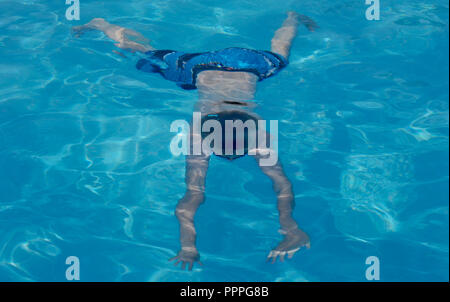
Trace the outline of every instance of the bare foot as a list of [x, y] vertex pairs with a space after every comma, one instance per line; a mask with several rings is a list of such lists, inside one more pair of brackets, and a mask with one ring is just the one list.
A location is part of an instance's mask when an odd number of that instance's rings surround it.
[[183, 249], [178, 252], [177, 256], [170, 258], [169, 261], [175, 260], [176, 258], [176, 262], [174, 263], [175, 267], [178, 263], [182, 262], [181, 267], [184, 271], [186, 264], [189, 264], [188, 269], [191, 270], [193, 266], [194, 262], [198, 262], [200, 265], [204, 265], [200, 262], [200, 256], [197, 250], [195, 249]]
[[272, 260], [272, 263], [276, 262], [278, 256], [280, 257], [280, 261], [283, 262], [286, 254], [287, 254], [289, 259], [293, 257], [293, 256], [301, 247], [306, 246], [309, 250], [310, 246], [310, 241], [309, 237], [306, 233], [299, 229], [295, 229], [286, 233], [284, 239], [279, 243], [277, 247], [270, 252], [267, 258], [267, 261]]
[[320, 27], [315, 23], [316, 22], [307, 16], [303, 15], [299, 15], [299, 19], [301, 23], [305, 25], [309, 31], [313, 32], [314, 31]]
[[316, 29], [320, 27], [315, 23], [316, 22], [307, 16], [303, 15], [302, 15], [294, 11], [288, 11], [288, 19], [286, 20], [296, 20], [290, 22], [299, 22], [306, 26], [308, 30], [312, 32], [316, 30]]

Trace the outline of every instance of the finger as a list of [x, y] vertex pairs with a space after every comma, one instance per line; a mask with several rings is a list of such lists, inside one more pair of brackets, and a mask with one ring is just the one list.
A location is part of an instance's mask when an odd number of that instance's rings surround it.
[[286, 254], [286, 252], [281, 252], [280, 255], [280, 261], [283, 262], [284, 262], [284, 258]]
[[180, 259], [176, 259], [178, 260], [174, 263], [175, 266], [182, 261]]
[[203, 266], [203, 264], [200, 260], [197, 261], [198, 263], [199, 264], [202, 266]]
[[299, 248], [292, 249], [287, 251], [289, 253], [293, 253], [293, 254], [300, 250], [300, 246]]
[[274, 256], [278, 253], [276, 250], [271, 250], [268, 256], [268, 258], [272, 258]]
[[288, 256], [288, 259], [290, 259], [294, 256], [295, 252], [296, 251], [289, 251], [287, 252]]
[[276, 251], [272, 251], [272, 262], [271, 262], [272, 264], [275, 263], [278, 256], [280, 252], [275, 250]]
[[188, 270], [191, 271], [192, 271], [193, 266], [193, 262], [192, 260], [189, 264]]
[[181, 267], [183, 271], [186, 267], [187, 261], [183, 261]]
[[169, 261], [171, 261], [177, 258], [179, 256], [175, 256], [173, 257], [168, 260]]
[[266, 262], [270, 261], [273, 256], [273, 251], [270, 251], [270, 252], [266, 259]]
[[279, 254], [275, 254], [272, 258], [272, 262], [270, 263], [274, 264], [276, 262], [277, 256]]
[[287, 251], [288, 257], [290, 260], [299, 249], [300, 251], [300, 248], [295, 248], [297, 249], [294, 249]]

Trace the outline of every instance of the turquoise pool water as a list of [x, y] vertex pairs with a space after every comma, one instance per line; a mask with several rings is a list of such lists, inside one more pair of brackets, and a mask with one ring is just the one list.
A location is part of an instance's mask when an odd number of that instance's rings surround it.
[[[448, 65], [448, 1], [381, 0], [381, 21], [368, 21], [365, 17], [366, 6], [363, 0], [317, 1], [232, 0], [226, 1], [196, 0], [81, 1], [81, 21], [69, 21], [65, 19], [66, 1], [18, 1], [0, 0], [0, 281], [66, 281], [66, 257], [79, 257], [81, 281], [365, 281], [366, 257], [375, 256], [380, 260], [381, 281], [448, 281], [449, 274]], [[173, 157], [168, 147], [173, 136], [169, 130], [172, 120], [191, 118], [197, 91], [184, 91], [159, 76], [136, 71], [137, 54], [117, 55], [110, 40], [102, 34], [93, 32], [77, 39], [70, 34], [71, 27], [98, 17], [143, 33], [156, 48], [196, 52], [235, 46], [269, 50], [271, 36], [281, 24], [288, 9], [311, 16], [321, 28], [311, 34], [301, 27], [293, 46], [289, 66], [276, 76], [260, 83], [256, 97], [257, 112], [266, 119], [278, 120], [280, 156], [288, 176], [293, 183], [296, 199], [295, 217], [311, 238], [311, 249], [301, 251], [285, 263], [267, 264], [264, 258], [280, 239], [275, 197], [269, 179], [263, 176], [252, 158], [242, 158], [230, 163], [220, 158], [212, 158], [207, 179], [206, 200], [196, 215], [198, 246], [204, 266], [196, 266], [192, 272], [182, 270], [167, 261], [179, 248], [178, 227], [173, 210], [184, 192], [184, 157]]]

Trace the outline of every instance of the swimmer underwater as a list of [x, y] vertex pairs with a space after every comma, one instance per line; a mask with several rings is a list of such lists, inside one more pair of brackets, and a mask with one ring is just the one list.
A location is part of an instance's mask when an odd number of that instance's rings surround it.
[[[299, 24], [305, 25], [312, 32], [318, 27], [312, 19], [294, 12], [288, 12], [287, 18], [271, 40], [271, 51], [261, 51], [244, 48], [234, 47], [221, 50], [201, 53], [187, 53], [170, 50], [156, 50], [149, 44], [149, 40], [136, 31], [111, 24], [100, 18], [96, 18], [84, 25], [73, 27], [73, 32], [77, 38], [86, 31], [99, 30], [115, 42], [116, 47], [126, 50], [143, 53], [146, 57], [137, 61], [136, 68], [145, 72], [158, 73], [166, 79], [174, 82], [183, 89], [198, 89], [198, 102], [194, 105], [195, 110], [201, 113], [203, 119], [215, 119], [222, 123], [225, 120], [260, 120], [258, 116], [251, 111], [251, 103], [256, 91], [256, 83], [274, 75], [287, 66], [292, 41], [296, 35]], [[180, 225], [180, 238], [181, 248], [177, 255], [169, 260], [176, 260], [175, 265], [181, 263], [182, 270], [187, 266], [191, 270], [195, 262], [201, 264], [200, 255], [196, 247], [196, 232], [194, 224], [194, 217], [198, 208], [205, 200], [205, 180], [210, 158], [209, 153], [197, 155], [186, 155], [186, 191], [184, 196], [177, 204], [175, 213]], [[284, 172], [279, 159], [273, 166], [266, 166], [259, 164], [261, 171], [271, 179], [277, 198], [277, 207], [279, 212], [280, 232], [285, 237], [266, 257], [274, 263], [278, 257], [283, 262], [286, 255], [290, 258], [303, 246], [310, 247], [310, 241], [308, 235], [300, 229], [292, 214], [295, 203], [292, 185]], [[253, 156], [258, 162], [264, 157], [263, 152], [256, 152]], [[241, 157], [233, 155], [218, 155], [231, 160]]]

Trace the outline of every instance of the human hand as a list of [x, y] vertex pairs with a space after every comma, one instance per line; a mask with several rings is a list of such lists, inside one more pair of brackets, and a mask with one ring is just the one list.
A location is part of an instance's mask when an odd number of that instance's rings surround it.
[[277, 247], [270, 252], [267, 258], [267, 261], [273, 260], [271, 263], [275, 263], [278, 256], [282, 263], [286, 254], [287, 254], [289, 259], [293, 257], [293, 256], [301, 247], [306, 246], [309, 250], [310, 246], [310, 240], [308, 235], [304, 232], [298, 228], [285, 232], [285, 238], [279, 243]]
[[189, 264], [188, 269], [191, 270], [194, 264], [194, 262], [198, 262], [200, 265], [204, 265], [200, 262], [200, 255], [196, 249], [192, 249], [182, 249], [178, 252], [177, 256], [170, 258], [169, 261], [176, 260], [174, 264], [175, 266], [179, 263], [181, 262], [181, 267], [184, 271], [186, 264]]

